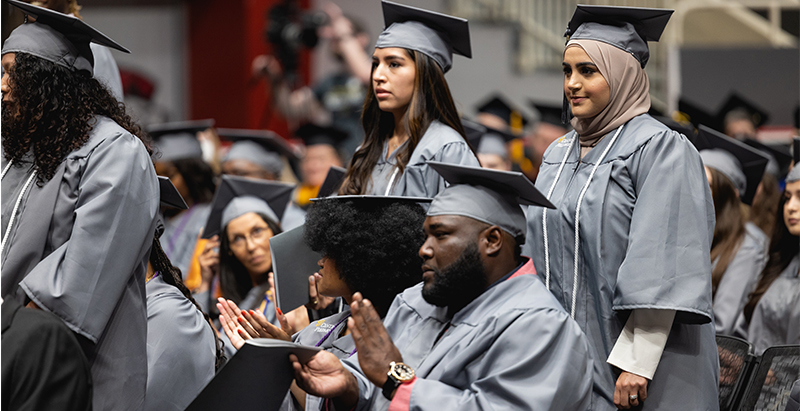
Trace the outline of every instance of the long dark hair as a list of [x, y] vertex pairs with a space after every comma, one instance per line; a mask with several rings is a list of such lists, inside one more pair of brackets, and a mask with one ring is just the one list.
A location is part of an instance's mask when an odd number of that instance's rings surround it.
[[716, 260], [716, 265], [712, 271], [712, 286], [714, 296], [718, 286], [729, 264], [735, 255], [745, 235], [745, 221], [741, 208], [741, 203], [732, 182], [716, 169], [708, 168], [712, 177], [710, 185], [714, 204], [716, 221], [710, 257], [712, 262]]
[[196, 308], [200, 311], [211, 328], [212, 334], [214, 335], [216, 351], [215, 370], [217, 370], [225, 363], [225, 357], [223, 347], [224, 343], [220, 340], [211, 320], [208, 314], [204, 312], [198, 303], [196, 302], [191, 293], [182, 281], [182, 275], [180, 269], [174, 266], [166, 255], [161, 246], [158, 238], [154, 237], [149, 260], [154, 270], [159, 272], [165, 283], [175, 287], [190, 301], [194, 304]]
[[[227, 227], [225, 227], [220, 234], [220, 249], [219, 254], [220, 258], [219, 269], [221, 291], [224, 298], [229, 299], [239, 304], [253, 287], [251, 277], [245, 267], [236, 257], [230, 249], [230, 243], [227, 237]], [[256, 213], [268, 226], [273, 233], [273, 236], [280, 234], [282, 230], [279, 223], [272, 220], [262, 213]], [[262, 276], [263, 281], [267, 281], [268, 272], [264, 272]]]
[[69, 153], [83, 146], [88, 141], [90, 133], [96, 121], [95, 115], [106, 116], [142, 141], [148, 153], [152, 154], [150, 138], [132, 119], [126, 112], [125, 107], [104, 86], [85, 71], [73, 72], [66, 68], [29, 54], [20, 52], [15, 54], [15, 65], [7, 72], [11, 101], [3, 103], [3, 134], [2, 144], [5, 157], [10, 161], [18, 162], [30, 151], [34, 153], [33, 167], [37, 172], [37, 182], [40, 186], [53, 177], [57, 168]]
[[191, 197], [192, 204], [199, 204], [211, 202], [215, 191], [214, 173], [210, 165], [200, 158], [191, 158], [189, 159], [182, 159], [173, 161], [172, 163], [183, 178]]
[[754, 310], [761, 298], [768, 289], [775, 279], [777, 279], [788, 266], [792, 260], [800, 251], [800, 237], [791, 234], [786, 226], [784, 218], [784, 210], [787, 200], [784, 194], [780, 198], [776, 214], [774, 229], [771, 237], [768, 261], [760, 276], [757, 284], [754, 290], [749, 296], [748, 300], [744, 307], [744, 315], [748, 324], [751, 320]]
[[[402, 173], [414, 150], [433, 120], [437, 120], [457, 131], [466, 141], [465, 133], [444, 75], [437, 63], [429, 57], [417, 51], [404, 49], [411, 60], [415, 62], [416, 72], [413, 94], [404, 119], [404, 126], [409, 135], [407, 145], [398, 153], [397, 166]], [[366, 193], [372, 172], [382, 154], [385, 141], [391, 137], [395, 124], [393, 114], [380, 109], [374, 91], [374, 85], [371, 81], [364, 101], [361, 120], [365, 133], [365, 141], [352, 157], [345, 179], [340, 190], [340, 194], [356, 195]]]
[[752, 207], [749, 214], [749, 220], [761, 229], [765, 233], [772, 233], [776, 223], [775, 212], [778, 206], [782, 194], [780, 190], [778, 181], [775, 176], [769, 173], [765, 173], [762, 179], [760, 193], [754, 199]]

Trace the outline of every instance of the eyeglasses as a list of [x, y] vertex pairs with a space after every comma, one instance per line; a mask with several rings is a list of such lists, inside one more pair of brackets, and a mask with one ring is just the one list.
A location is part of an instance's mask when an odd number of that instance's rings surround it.
[[236, 235], [230, 242], [230, 249], [242, 249], [246, 247], [248, 240], [257, 243], [261, 243], [266, 240], [270, 238], [272, 234], [272, 230], [267, 227], [253, 227], [248, 235]]

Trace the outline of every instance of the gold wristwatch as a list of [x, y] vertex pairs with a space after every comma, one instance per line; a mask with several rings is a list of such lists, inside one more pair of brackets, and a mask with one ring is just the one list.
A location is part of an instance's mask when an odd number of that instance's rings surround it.
[[382, 391], [384, 396], [391, 401], [393, 393], [401, 384], [409, 382], [414, 378], [415, 374], [414, 370], [409, 366], [401, 362], [393, 362], [390, 363], [387, 381], [384, 383]]

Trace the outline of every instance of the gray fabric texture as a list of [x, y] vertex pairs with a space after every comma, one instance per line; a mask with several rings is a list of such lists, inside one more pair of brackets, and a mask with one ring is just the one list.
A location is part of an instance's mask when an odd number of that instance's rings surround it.
[[73, 71], [86, 71], [90, 74], [93, 74], [94, 57], [88, 41], [77, 45], [60, 32], [47, 25], [34, 22], [21, 25], [12, 31], [2, 48], [2, 54], [13, 53], [27, 53], [59, 65]]
[[241, 196], [235, 198], [229, 202], [224, 209], [222, 215], [221, 227], [226, 227], [230, 221], [245, 214], [250, 212], [261, 213], [265, 215], [274, 222], [279, 223], [280, 221], [275, 213], [266, 202], [260, 198], [252, 196]]
[[174, 134], [168, 134], [157, 138], [155, 141], [156, 150], [159, 154], [156, 158], [157, 161], [167, 162], [185, 159], [198, 158], [202, 158], [203, 155], [201, 146], [195, 135], [190, 133], [178, 133]]
[[[143, 406], [147, 376], [146, 341], [145, 273], [154, 234], [159, 203], [159, 185], [150, 158], [142, 142], [108, 118], [98, 117], [86, 144], [68, 155], [53, 177], [42, 186], [33, 184], [24, 195], [2, 256], [2, 290], [4, 298], [16, 298], [23, 304], [28, 297], [43, 309], [57, 315], [76, 333], [95, 343], [91, 363], [95, 410], [140, 410]], [[2, 223], [4, 234], [15, 203], [29, 174], [29, 164], [14, 164], [2, 182]]]
[[[446, 187], [446, 182], [437, 172], [427, 165], [427, 161], [436, 161], [480, 167], [479, 162], [463, 137], [453, 129], [437, 121], [433, 121], [415, 148], [403, 173], [399, 173], [387, 195], [433, 198]], [[371, 183], [365, 195], [385, 195], [395, 168], [397, 154], [400, 148], [405, 147], [405, 142], [387, 158], [388, 142], [384, 147], [383, 152], [371, 174]]]
[[496, 225], [516, 238], [521, 236], [524, 238], [526, 230], [526, 217], [516, 199], [498, 192], [487, 187], [460, 184], [447, 187], [435, 197], [427, 213], [428, 216], [455, 215], [467, 217], [492, 225]]
[[243, 140], [235, 143], [231, 146], [228, 152], [222, 161], [222, 163], [233, 160], [246, 160], [267, 171], [278, 176], [280, 175], [284, 164], [279, 154], [268, 151], [261, 145], [253, 141]]
[[620, 26], [608, 25], [595, 22], [585, 22], [578, 27], [570, 37], [570, 40], [584, 39], [600, 41], [612, 45], [633, 55], [640, 63], [644, 68], [649, 60], [650, 53], [648, 45], [637, 33], [634, 27], [631, 23], [625, 22]]
[[704, 166], [712, 168], [718, 171], [727, 177], [733, 184], [735, 188], [739, 191], [740, 195], [744, 195], [747, 189], [746, 178], [740, 162], [734, 155], [727, 151], [722, 149], [711, 149], [707, 150], [702, 150], [700, 153]]
[[[577, 284], [575, 319], [589, 338], [594, 357], [601, 359], [594, 370], [596, 388], [592, 410], [616, 410], [612, 402], [617, 373], [605, 361], [621, 332], [631, 310], [644, 308], [676, 310], [676, 316], [657, 370], [649, 386], [643, 410], [718, 410], [718, 356], [712, 319], [710, 250], [715, 220], [712, 198], [700, 157], [692, 144], [683, 136], [644, 113], [629, 121], [601, 163], [599, 159], [611, 142], [612, 131], [581, 159], [574, 131], [553, 142], [545, 153], [535, 187], [548, 194], [563, 159], [567, 156], [565, 166], [549, 198], [558, 210], [546, 210], [547, 232], [543, 230], [542, 209], [529, 210], [527, 240], [522, 253], [532, 258], [541, 278], [546, 280], [544, 235], [549, 243], [550, 290], [564, 307], [571, 307], [575, 280]], [[578, 200], [595, 165], [596, 171], [581, 203], [578, 272], [575, 276], [575, 217]]]
[[398, 47], [418, 51], [426, 55], [434, 60], [439, 65], [443, 72], [447, 72], [452, 66], [452, 58], [453, 50], [447, 35], [429, 27], [421, 22], [413, 21], [391, 23], [379, 36], [375, 48], [381, 48]]
[[[529, 261], [510, 278], [494, 285], [450, 318], [446, 308], [433, 306], [423, 300], [420, 284], [406, 290], [396, 297], [384, 321], [387, 331], [403, 356], [403, 361], [414, 369], [417, 378], [412, 386], [410, 409], [417, 410], [584, 410], [589, 409], [592, 387], [591, 369], [594, 363], [585, 336], [535, 275]], [[385, 410], [389, 406], [379, 387], [375, 387], [359, 371], [357, 354], [343, 362], [357, 377], [361, 396], [356, 410]]]
[[147, 387], [144, 410], [175, 411], [183, 411], [215, 375], [216, 346], [213, 331], [201, 312], [175, 287], [166, 283], [160, 274], [146, 283], [147, 313]]

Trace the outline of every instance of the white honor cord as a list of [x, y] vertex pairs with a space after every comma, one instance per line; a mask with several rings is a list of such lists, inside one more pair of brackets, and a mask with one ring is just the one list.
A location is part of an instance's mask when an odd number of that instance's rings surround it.
[[2, 176], [0, 176], [0, 179], [4, 178], [7, 173], [10, 169], [13, 163], [13, 161], [9, 161], [9, 162], [6, 167], [2, 170]]
[[[550, 269], [549, 248], [549, 244], [547, 230], [547, 220], [546, 215], [547, 209], [545, 206], [542, 213], [544, 245], [546, 281], [546, 287], [549, 291], [550, 285]], [[548, 192], [547, 197], [549, 199], [551, 198], [553, 191], [565, 165], [567, 159], [572, 149], [572, 143], [578, 139], [577, 135], [573, 137], [573, 142], [570, 142], [570, 145], [566, 152], [558, 169], [554, 180]]]
[[386, 190], [385, 191], [384, 196], [389, 196], [393, 186], [395, 180], [397, 175], [399, 172], [399, 168], [395, 168], [388, 185]]
[[[26, 182], [21, 191], [16, 201], [11, 215], [9, 219], [9, 223], [0, 243], [0, 254], [1, 256], [5, 246], [14, 223], [15, 218], [23, 197], [28, 188], [35, 178], [37, 173], [35, 169]], [[4, 176], [7, 169], [5, 169], [3, 175]]]
[[620, 133], [624, 127], [623, 124], [617, 131], [611, 141], [606, 147], [601, 156], [593, 167], [588, 179], [581, 192], [577, 202], [575, 218], [575, 235], [574, 258], [574, 272], [571, 311], [571, 316], [574, 320], [576, 307], [579, 269], [578, 270], [579, 260], [579, 249], [580, 239], [579, 220], [581, 204], [595, 173], [599, 166], [603, 161], [613, 145]]

